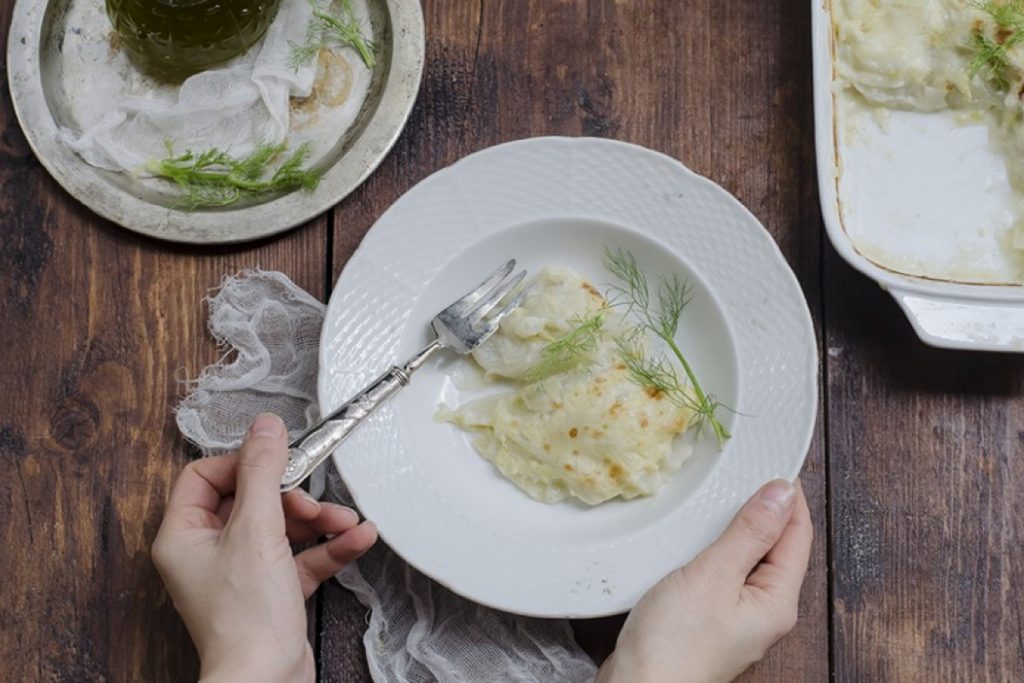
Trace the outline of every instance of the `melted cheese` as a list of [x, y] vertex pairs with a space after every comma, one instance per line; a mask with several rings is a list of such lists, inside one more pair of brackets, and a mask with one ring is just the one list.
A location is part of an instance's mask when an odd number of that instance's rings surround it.
[[972, 97], [969, 69], [970, 53], [968, 49], [972, 20], [982, 14], [963, 0], [833, 0], [833, 13], [838, 59], [837, 74], [870, 101], [887, 106], [933, 111], [949, 107], [948, 97], [958, 95], [965, 101]]
[[655, 493], [688, 456], [689, 447], [674, 443], [674, 437], [687, 429], [693, 414], [659, 394], [635, 385], [618, 354], [615, 338], [624, 332], [621, 316], [607, 310], [601, 339], [585, 360], [574, 369], [530, 383], [523, 381], [529, 370], [537, 365], [547, 344], [571, 331], [581, 319], [600, 311], [606, 303], [593, 286], [569, 270], [545, 268], [521, 307], [503, 322], [499, 331], [472, 355], [490, 376], [521, 381], [517, 390], [475, 401], [454, 411], [442, 409], [438, 416], [475, 433], [474, 448], [506, 477], [537, 500], [553, 503], [570, 496], [592, 505], [617, 497], [630, 498]]
[[541, 361], [542, 351], [548, 343], [572, 331], [577, 319], [589, 317], [601, 310], [607, 304], [597, 289], [572, 272], [564, 269], [543, 268], [532, 286], [531, 292], [519, 308], [508, 315], [492, 338], [472, 353], [472, 357], [490, 376], [521, 380], [527, 372]]

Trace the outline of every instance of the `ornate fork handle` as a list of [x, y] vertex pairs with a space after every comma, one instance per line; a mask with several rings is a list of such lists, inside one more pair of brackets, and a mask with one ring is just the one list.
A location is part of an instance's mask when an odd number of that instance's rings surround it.
[[292, 442], [289, 449], [289, 458], [281, 481], [281, 491], [285, 492], [295, 488], [311, 474], [352, 432], [410, 381], [412, 375], [441, 345], [440, 340], [435, 340], [403, 365], [394, 366], [334, 412]]

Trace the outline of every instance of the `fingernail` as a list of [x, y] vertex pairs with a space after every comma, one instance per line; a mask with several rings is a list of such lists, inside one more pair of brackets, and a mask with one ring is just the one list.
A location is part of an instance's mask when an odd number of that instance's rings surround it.
[[795, 487], [790, 482], [783, 480], [775, 480], [764, 487], [760, 494], [760, 500], [776, 514], [784, 514], [788, 512], [792, 506], [795, 499]]
[[359, 514], [353, 509], [345, 506], [341, 506], [341, 509], [345, 511], [350, 514], [356, 523], [358, 523], [360, 519]]
[[315, 499], [314, 497], [304, 490], [300, 489], [295, 489], [299, 491], [299, 495], [307, 501], [313, 504], [319, 509], [321, 506], [320, 502]]
[[258, 416], [254, 421], [250, 429], [250, 434], [255, 437], [270, 438], [278, 438], [283, 436], [285, 429], [283, 422], [276, 414], [266, 413]]

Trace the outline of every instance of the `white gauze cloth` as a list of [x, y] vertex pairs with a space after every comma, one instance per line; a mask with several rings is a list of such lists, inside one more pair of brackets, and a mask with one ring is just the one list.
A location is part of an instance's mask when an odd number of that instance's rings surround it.
[[258, 142], [281, 143], [289, 131], [289, 97], [307, 97], [312, 89], [316, 68], [315, 60], [295, 71], [290, 65], [290, 43], [303, 44], [313, 14], [308, 0], [282, 0], [278, 13], [261, 42], [226, 66], [192, 75], [178, 87], [160, 87], [143, 94], [124, 94], [144, 91], [140, 84], [148, 81], [134, 71], [123, 52], [111, 59], [105, 38], [98, 40], [90, 34], [110, 30], [99, 3], [77, 22], [85, 27], [78, 40], [72, 35], [66, 49], [82, 52], [75, 62], [84, 66], [78, 77], [90, 82], [77, 89], [80, 111], [96, 111], [95, 120], [79, 122], [85, 127], [80, 133], [64, 127], [58, 135], [90, 165], [114, 171], [131, 171], [145, 175], [144, 165], [148, 160], [166, 157], [165, 140], [174, 144], [176, 153], [184, 152], [186, 146], [198, 150], [216, 147], [240, 158], [252, 152]]
[[[335, 576], [371, 611], [364, 642], [369, 670], [376, 683], [465, 683], [482, 681], [516, 683], [574, 683], [593, 680], [597, 668], [576, 643], [568, 621], [519, 617], [478, 605], [455, 594], [408, 566], [380, 541], [367, 555]], [[219, 362], [203, 370], [176, 412], [181, 433], [207, 454], [237, 447], [255, 415], [268, 411], [280, 414], [294, 435], [314, 420], [319, 333], [326, 307], [278, 272], [245, 271], [224, 281], [220, 291], [209, 300], [211, 333], [226, 352]], [[352, 499], [333, 469], [328, 477], [330, 498], [352, 506]]]

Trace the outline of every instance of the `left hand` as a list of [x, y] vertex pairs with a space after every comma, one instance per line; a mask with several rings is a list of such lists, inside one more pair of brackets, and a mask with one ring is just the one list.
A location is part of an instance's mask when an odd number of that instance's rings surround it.
[[[306, 638], [307, 624], [304, 602], [322, 582], [367, 551], [378, 536], [372, 522], [359, 523], [358, 514], [340, 505], [318, 502], [299, 489], [282, 496], [278, 488], [287, 458], [287, 432], [279, 417], [265, 414], [255, 420], [241, 448], [233, 454], [196, 460], [186, 467], [175, 485], [152, 550], [153, 560], [193, 639], [201, 659], [201, 681], [314, 681], [315, 673], [312, 650]], [[293, 555], [291, 543], [304, 543], [325, 535], [333, 538]]]

